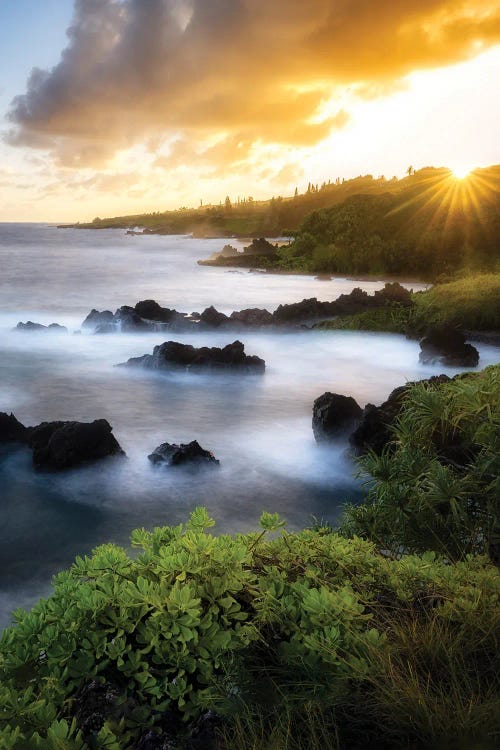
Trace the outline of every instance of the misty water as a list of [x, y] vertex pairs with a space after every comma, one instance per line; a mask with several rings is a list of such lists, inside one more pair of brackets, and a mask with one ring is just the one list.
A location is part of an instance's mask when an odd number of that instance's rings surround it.
[[[225, 313], [248, 307], [274, 309], [280, 304], [314, 296], [329, 301], [359, 285], [371, 293], [384, 282], [360, 282], [340, 278], [326, 283], [307, 276], [276, 275], [197, 266], [196, 261], [222, 248], [224, 241], [160, 236], [126, 236], [123, 230], [60, 230], [47, 225], [0, 224], [0, 411], [12, 412], [27, 426], [43, 421], [108, 419], [127, 456], [58, 474], [39, 474], [33, 471], [28, 449], [0, 445], [0, 625], [8, 624], [12, 608], [29, 605], [50, 591], [51, 575], [102, 542], [127, 543], [132, 528], [172, 524], [185, 520], [196, 505], [204, 504], [215, 518], [219, 531], [244, 531], [254, 528], [263, 509], [283, 514], [291, 530], [310, 524], [313, 517], [334, 522], [346, 500], [358, 501], [363, 491], [345, 442], [317, 447], [311, 429], [312, 401], [327, 390], [352, 395], [361, 404], [382, 402], [395, 386], [445, 371], [453, 375], [452, 368], [418, 365], [418, 344], [397, 335], [354, 332], [264, 331], [122, 334], [102, 336], [89, 334], [73, 335], [91, 308], [112, 309], [147, 298], [184, 312], [200, 311], [212, 304]], [[199, 345], [221, 346], [239, 337], [248, 352], [266, 359], [265, 376], [186, 373], [163, 374], [114, 368], [114, 364], [148, 352], [167, 338]], [[146, 456], [161, 442], [188, 442], [195, 438], [221, 461], [221, 470], [196, 472], [153, 468]], [[19, 320], [67, 325], [70, 334], [12, 331]], [[480, 344], [480, 368], [498, 360], [498, 349]]]

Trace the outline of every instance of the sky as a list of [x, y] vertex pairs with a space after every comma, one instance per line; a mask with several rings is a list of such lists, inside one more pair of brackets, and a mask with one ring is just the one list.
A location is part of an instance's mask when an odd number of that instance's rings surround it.
[[257, 199], [303, 191], [309, 184], [364, 174], [402, 176], [408, 167], [445, 166], [458, 171], [500, 163], [500, 0], [266, 0], [0, 0], [0, 221], [85, 221], [93, 218], [208, 204], [250, 195]]

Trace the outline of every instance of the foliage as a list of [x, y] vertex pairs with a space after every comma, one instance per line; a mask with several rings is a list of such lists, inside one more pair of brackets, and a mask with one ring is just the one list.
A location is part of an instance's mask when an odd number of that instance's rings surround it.
[[342, 316], [317, 324], [315, 328], [330, 330], [363, 330], [402, 333], [409, 336], [422, 336], [428, 327], [445, 324], [475, 331], [500, 331], [500, 273], [492, 274], [477, 274], [438, 284], [427, 290], [412, 294], [411, 304], [403, 306], [397, 304], [373, 309], [359, 314]]
[[[447, 170], [424, 169], [414, 173], [395, 190], [391, 184], [391, 192], [357, 194], [339, 204], [315, 211], [305, 218], [291, 246], [282, 250], [282, 263], [285, 268], [313, 272], [411, 275], [431, 279], [463, 269], [489, 271], [497, 270], [500, 262], [500, 170], [496, 167], [486, 171], [478, 170], [464, 183], [458, 183]], [[482, 182], [487, 173], [488, 189], [483, 189]]]
[[395, 555], [405, 552], [436, 551], [451, 560], [462, 559], [468, 554], [497, 550], [500, 542], [500, 365], [489, 367], [480, 373], [463, 375], [437, 387], [427, 384], [418, 384], [408, 391], [401, 414], [394, 427], [394, 440], [380, 457], [371, 453], [362, 462], [365, 471], [372, 479], [367, 500], [362, 506], [347, 508], [344, 528], [345, 532], [375, 541], [380, 547]]
[[[65, 748], [73, 750], [134, 748], [147, 729], [157, 734], [159, 743], [168, 741], [168, 727], [175, 723], [178, 748], [191, 721], [211, 707], [226, 718], [217, 747], [272, 748], [354, 747], [367, 742], [372, 747], [436, 746], [445, 738], [456, 746], [465, 737], [492, 746], [500, 736], [500, 713], [485, 723], [484, 717], [498, 698], [499, 678], [495, 668], [500, 630], [500, 573], [484, 558], [471, 558], [452, 567], [431, 554], [393, 559], [378, 553], [370, 542], [346, 538], [320, 527], [289, 534], [276, 514], [263, 514], [259, 533], [213, 536], [205, 530], [214, 525], [204, 509], [196, 509], [187, 525], [134, 531], [131, 543], [143, 551], [133, 559], [122, 549], [110, 544], [97, 548], [91, 557], [77, 558], [71, 569], [56, 576], [53, 595], [29, 612], [17, 611], [15, 626], [6, 630], [0, 641], [1, 748]], [[83, 696], [95, 685], [107, 691], [107, 697], [89, 717]], [[412, 646], [409, 633], [414, 633], [418, 642]]]

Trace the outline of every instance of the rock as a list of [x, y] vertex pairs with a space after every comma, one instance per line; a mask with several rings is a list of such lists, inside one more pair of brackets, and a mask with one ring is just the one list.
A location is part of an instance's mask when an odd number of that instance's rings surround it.
[[6, 413], [0, 412], [0, 443], [8, 443], [12, 442], [27, 443], [31, 432], [31, 428], [27, 428], [21, 423], [17, 419], [12, 413], [10, 415]]
[[132, 358], [119, 366], [139, 366], [147, 369], [166, 370], [180, 367], [191, 370], [229, 371], [233, 370], [248, 373], [263, 373], [265, 369], [265, 361], [256, 356], [249, 356], [244, 353], [244, 346], [239, 340], [222, 348], [208, 347], [195, 348], [191, 345], [183, 344], [173, 341], [168, 341], [155, 347], [152, 355], [145, 355], [141, 357]]
[[349, 294], [343, 294], [338, 297], [333, 304], [334, 306], [335, 314], [339, 314], [343, 315], [354, 314], [371, 309], [385, 303], [378, 300], [373, 296], [368, 295], [367, 292], [356, 286]]
[[174, 444], [164, 443], [157, 447], [147, 458], [155, 465], [175, 466], [189, 464], [219, 466], [220, 462], [214, 457], [213, 453], [204, 449], [195, 440], [187, 444]]
[[154, 321], [158, 321], [167, 323], [171, 322], [177, 313], [175, 310], [162, 307], [154, 300], [146, 300], [138, 302], [135, 306], [135, 311], [141, 318]]
[[37, 323], [30, 321], [25, 322], [27, 323], [19, 322], [14, 330], [31, 332], [34, 331], [47, 331], [63, 333], [68, 333], [68, 329], [66, 327], [56, 323], [52, 323], [47, 326]]
[[260, 326], [271, 325], [275, 322], [273, 316], [267, 309], [252, 308], [231, 312], [230, 319], [236, 323], [246, 326]]
[[315, 438], [318, 443], [337, 437], [350, 430], [358, 423], [363, 413], [363, 411], [354, 398], [329, 392], [328, 391], [314, 401], [312, 425]]
[[330, 281], [333, 279], [332, 278], [329, 274], [325, 274], [321, 273], [322, 274], [318, 274], [315, 278], [316, 280], [325, 281]]
[[80, 690], [72, 702], [71, 710], [81, 731], [85, 737], [97, 734], [110, 716], [115, 717], [123, 711], [124, 701], [119, 702], [120, 692], [116, 686], [108, 682], [103, 683], [93, 680]]
[[337, 310], [334, 302], [320, 302], [315, 298], [310, 298], [300, 301], [302, 302], [280, 305], [273, 314], [274, 322], [281, 324], [293, 323], [297, 323], [304, 320], [314, 319], [319, 320], [337, 314]]
[[[368, 403], [362, 413], [360, 424], [348, 439], [358, 454], [366, 453], [369, 449], [380, 455], [392, 438], [392, 426], [401, 411], [405, 395], [410, 388], [415, 385], [415, 382], [410, 382], [393, 390], [386, 401], [378, 407]], [[443, 374], [420, 382], [427, 383], [431, 385], [437, 385], [450, 381], [449, 377]]]
[[223, 248], [218, 255], [220, 257], [233, 257], [239, 254], [238, 250], [234, 247], [229, 244], [226, 244]]
[[33, 462], [36, 469], [41, 470], [57, 471], [73, 467], [87, 462], [94, 461], [110, 456], [125, 455], [123, 451], [113, 435], [111, 426], [104, 418], [89, 423], [70, 421], [45, 422], [32, 429], [28, 444], [33, 448]]
[[200, 322], [205, 326], [213, 328], [222, 326], [229, 323], [230, 321], [229, 317], [222, 313], [216, 310], [214, 306], [210, 306], [204, 310], [200, 316]]
[[154, 330], [155, 327], [138, 315], [134, 308], [127, 306], [121, 306], [115, 313], [114, 320], [117, 325], [118, 330], [122, 332], [130, 332]]
[[406, 306], [408, 306], [412, 304], [411, 292], [397, 282], [387, 282], [382, 290], [375, 291], [374, 296], [376, 300], [381, 300], [385, 303], [397, 303]]
[[83, 322], [81, 327], [83, 328], [96, 329], [97, 327], [104, 326], [108, 324], [112, 324], [114, 319], [113, 313], [109, 310], [107, 310], [100, 312], [93, 308]]
[[249, 255], [260, 256], [274, 256], [276, 253], [276, 247], [267, 240], [262, 237], [258, 239], [253, 239], [252, 243], [244, 248], [243, 254], [247, 256]]
[[475, 347], [466, 343], [464, 334], [454, 328], [445, 326], [438, 326], [429, 329], [426, 335], [420, 342], [421, 351], [419, 357], [419, 361], [424, 364], [439, 363], [449, 366], [464, 367], [476, 367], [479, 361], [479, 353]]

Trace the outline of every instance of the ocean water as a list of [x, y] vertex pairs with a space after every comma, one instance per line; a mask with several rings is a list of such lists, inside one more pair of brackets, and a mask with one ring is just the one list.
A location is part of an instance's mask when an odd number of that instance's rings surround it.
[[[123, 230], [62, 230], [46, 225], [0, 224], [0, 411], [12, 412], [27, 426], [41, 421], [107, 418], [128, 457], [58, 474], [35, 474], [28, 449], [0, 446], [0, 626], [8, 625], [13, 608], [29, 605], [50, 591], [51, 575], [102, 542], [127, 544], [132, 528], [179, 523], [198, 505], [206, 505], [221, 531], [244, 531], [254, 528], [263, 509], [283, 514], [291, 530], [309, 524], [314, 517], [334, 522], [346, 501], [360, 499], [363, 489], [344, 441], [318, 448], [311, 430], [312, 401], [327, 390], [354, 396], [360, 404], [382, 402], [393, 388], [407, 381], [455, 369], [418, 364], [418, 344], [398, 335], [351, 332], [211, 332], [168, 335], [160, 333], [107, 335], [75, 334], [90, 309], [112, 309], [147, 298], [184, 312], [201, 311], [211, 304], [224, 312], [256, 306], [273, 310], [280, 304], [314, 296], [329, 301], [359, 285], [370, 292], [383, 286], [382, 282], [359, 282], [340, 278], [326, 283], [307, 276], [272, 275], [197, 266], [196, 261], [221, 248], [225, 241], [159, 236], [126, 236]], [[166, 374], [114, 368], [116, 364], [145, 353], [168, 338], [199, 345], [221, 346], [239, 337], [248, 352], [267, 360], [265, 376], [180, 373]], [[162, 470], [151, 466], [146, 456], [161, 442], [187, 442], [196, 439], [222, 462], [219, 471]], [[12, 331], [17, 322], [29, 320], [46, 324], [56, 322], [68, 326], [70, 334]], [[481, 368], [498, 360], [499, 349], [480, 344]]]

